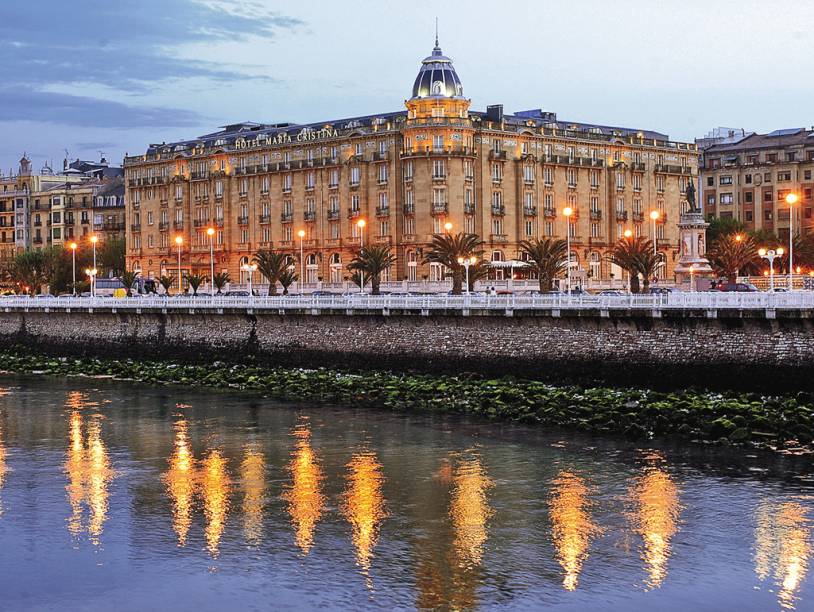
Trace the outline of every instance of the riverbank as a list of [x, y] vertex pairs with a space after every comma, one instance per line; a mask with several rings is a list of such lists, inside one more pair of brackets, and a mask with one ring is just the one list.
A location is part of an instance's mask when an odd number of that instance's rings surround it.
[[765, 448], [792, 450], [810, 446], [814, 437], [814, 394], [800, 392], [794, 396], [770, 396], [751, 393], [716, 393], [693, 389], [671, 392], [626, 388], [560, 386], [522, 379], [373, 372], [357, 373], [337, 370], [289, 368], [219, 363], [195, 364], [174, 362], [55, 357], [20, 349], [0, 352], [0, 362], [5, 371], [28, 374], [106, 376], [155, 384], [174, 384], [255, 391], [276, 399], [361, 404], [405, 412], [456, 413], [599, 433], [621, 434], [635, 439], [671, 438], [732, 444], [749, 444]]

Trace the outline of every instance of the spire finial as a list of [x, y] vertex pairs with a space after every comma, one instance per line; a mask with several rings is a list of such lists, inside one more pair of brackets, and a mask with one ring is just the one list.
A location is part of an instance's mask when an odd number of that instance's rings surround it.
[[438, 17], [436, 17], [435, 20], [435, 47], [438, 48], [439, 46], [438, 25]]

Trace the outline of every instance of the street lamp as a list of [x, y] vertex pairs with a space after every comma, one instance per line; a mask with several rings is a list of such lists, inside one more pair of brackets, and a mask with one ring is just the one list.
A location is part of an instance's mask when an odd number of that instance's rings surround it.
[[444, 225], [444, 229], [448, 235], [451, 231], [453, 227], [453, 225], [451, 222], [447, 221]]
[[[360, 219], [356, 222], [360, 232], [360, 254], [364, 247], [364, 230], [366, 223], [364, 219]], [[364, 293], [364, 271], [360, 268], [360, 293]]]
[[215, 233], [215, 229], [213, 227], [209, 227], [206, 231], [209, 238], [210, 254], [210, 293], [213, 298], [215, 293], [214, 284], [214, 246], [213, 242]]
[[175, 242], [177, 246], [178, 272], [178, 287], [179, 285], [178, 293], [180, 294], [182, 291], [182, 282], [181, 259], [181, 248], [184, 241], [182, 236], [179, 235], [175, 237]]
[[457, 262], [465, 267], [466, 291], [467, 296], [470, 292], [469, 287], [469, 267], [477, 262], [477, 258], [473, 254], [473, 256], [466, 258], [462, 257], [458, 257]]
[[789, 252], [788, 275], [788, 287], [789, 291], [793, 291], [793, 218], [794, 206], [798, 201], [798, 195], [792, 192], [787, 194], [785, 199], [787, 204], [789, 205]]
[[95, 297], [95, 278], [98, 272], [96, 268], [87, 268], [85, 271], [86, 275], [89, 277], [90, 281], [91, 297]]
[[773, 249], [768, 250], [764, 248], [760, 248], [758, 251], [759, 256], [769, 261], [770, 269], [769, 268], [770, 286], [770, 290], [774, 291], [774, 274], [773, 263], [774, 259], [782, 256], [785, 252], [782, 247], [775, 250]]
[[96, 245], [98, 241], [98, 236], [95, 235], [95, 234], [90, 236], [90, 242], [92, 243], [93, 249], [93, 267], [95, 270], [97, 266], [96, 261]]
[[248, 287], [249, 289], [250, 299], [253, 295], [252, 286], [252, 278], [253, 272], [257, 270], [257, 264], [251, 263], [253, 264], [245, 264], [242, 266], [242, 270], [248, 273]]
[[72, 242], [68, 245], [72, 252], [72, 271], [73, 285], [72, 290], [74, 297], [76, 294], [76, 251], [78, 246], [76, 242]]
[[571, 224], [570, 219], [573, 213], [573, 209], [570, 207], [565, 207], [562, 212], [566, 218], [567, 226], [566, 230], [567, 242], [567, 291], [570, 296], [571, 293], [571, 259], [570, 236], [570, 228]]
[[304, 230], [300, 229], [297, 234], [299, 238], [300, 242], [300, 282], [299, 280], [300, 293], [302, 293], [302, 284], [304, 281], [304, 270], [303, 247], [303, 240], [306, 234]]
[[652, 221], [652, 230], [654, 254], [657, 255], [658, 253], [657, 248], [656, 225], [657, 220], [660, 218], [660, 214], [658, 210], [651, 211], [649, 216]]

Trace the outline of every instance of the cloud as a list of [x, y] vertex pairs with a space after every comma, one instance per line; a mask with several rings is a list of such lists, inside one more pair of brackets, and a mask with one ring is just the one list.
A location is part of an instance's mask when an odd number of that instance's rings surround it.
[[[23, 90], [12, 94], [11, 107], [0, 109], [0, 118], [22, 120], [26, 119], [87, 125], [96, 118], [96, 125], [132, 125], [184, 126], [193, 124], [194, 113], [179, 110], [129, 106], [116, 102], [78, 96], [62, 96], [44, 91], [55, 86], [73, 85], [78, 82], [104, 86], [127, 95], [148, 94], [154, 86], [182, 79], [199, 78], [224, 81], [269, 80], [269, 75], [248, 74], [240, 67], [176, 58], [177, 50], [183, 46], [227, 41], [244, 42], [255, 38], [270, 39], [280, 33], [303, 25], [299, 20], [270, 11], [255, 2], [235, 0], [141, 0], [133, 2], [39, 0], [35, 2], [2, 2], [0, 9], [0, 54], [3, 58], [3, 91]], [[117, 111], [126, 111], [127, 117], [115, 118]], [[8, 93], [0, 96], [8, 102]]]
[[187, 110], [141, 106], [133, 106], [111, 101], [59, 93], [44, 92], [23, 88], [16, 89], [0, 89], [0, 121], [12, 121], [22, 119], [35, 122], [64, 124], [83, 127], [123, 128], [146, 127], [173, 127], [200, 126], [204, 119], [196, 113]]

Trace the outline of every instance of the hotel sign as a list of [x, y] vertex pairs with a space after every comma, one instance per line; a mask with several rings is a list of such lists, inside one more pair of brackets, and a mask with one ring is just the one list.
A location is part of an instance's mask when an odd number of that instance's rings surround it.
[[331, 128], [324, 128], [317, 130], [304, 128], [298, 132], [294, 134], [284, 132], [274, 135], [260, 134], [254, 139], [238, 138], [235, 142], [235, 149], [247, 149], [259, 147], [318, 141], [331, 138], [335, 138], [339, 136], [338, 130]]

